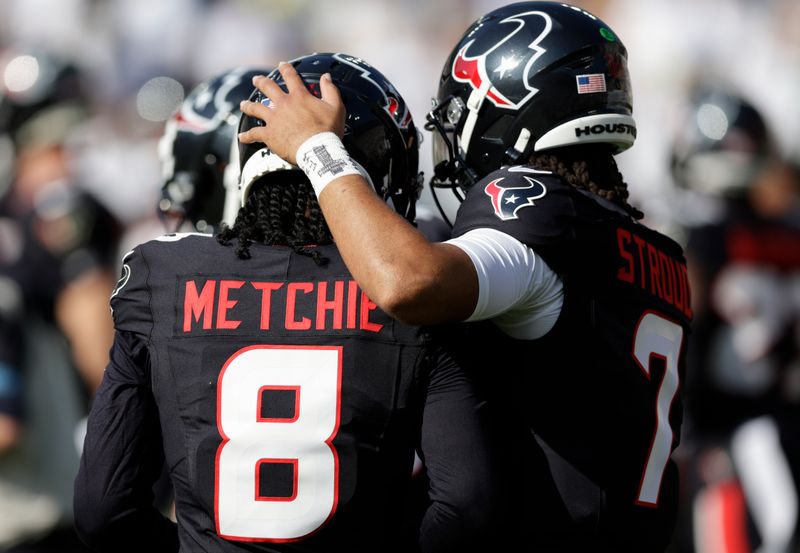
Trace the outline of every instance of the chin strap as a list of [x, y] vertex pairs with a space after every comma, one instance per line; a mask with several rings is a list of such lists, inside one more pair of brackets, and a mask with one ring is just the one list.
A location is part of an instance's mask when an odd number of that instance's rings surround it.
[[468, 110], [468, 114], [459, 140], [459, 145], [466, 156], [478, 117], [478, 113], [491, 87], [491, 82], [487, 80], [480, 89], [473, 89], [467, 101], [466, 106]]
[[523, 163], [522, 157], [530, 141], [531, 133], [527, 128], [522, 128], [518, 137], [513, 147], [507, 149], [504, 154], [504, 164], [511, 165], [517, 165]]
[[238, 139], [231, 142], [229, 161], [224, 170], [223, 175], [223, 186], [225, 190], [225, 194], [222, 217], [222, 221], [229, 226], [233, 226], [239, 210], [242, 205], [241, 196], [239, 185], [240, 175], [240, 165], [239, 158]]

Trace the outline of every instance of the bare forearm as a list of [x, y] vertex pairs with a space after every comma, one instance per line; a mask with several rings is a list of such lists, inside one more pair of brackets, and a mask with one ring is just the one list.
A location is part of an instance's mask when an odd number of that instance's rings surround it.
[[[412, 324], [431, 324], [465, 319], [473, 312], [478, 297], [478, 281], [476, 272], [468, 255], [458, 248], [447, 244], [431, 244], [410, 224], [391, 209], [361, 175], [353, 174], [315, 180], [315, 172], [309, 172], [309, 177], [319, 197], [321, 206], [336, 243], [350, 271], [371, 299], [385, 311], [399, 319]], [[254, 127], [239, 135], [240, 142], [246, 144], [263, 142], [289, 163], [304, 166], [303, 158], [298, 164], [298, 152], [313, 137], [331, 133], [341, 138], [344, 131], [345, 108], [338, 90], [328, 74], [320, 79], [321, 98], [316, 98], [309, 93], [297, 72], [290, 64], [283, 63], [278, 67], [288, 89], [284, 92], [274, 81], [263, 77], [254, 79], [254, 84], [271, 100], [270, 109], [257, 102], [242, 102], [242, 113], [261, 119], [266, 125]], [[327, 142], [326, 153], [344, 148]]]
[[432, 244], [410, 224], [391, 209], [360, 176], [345, 176], [331, 183], [320, 196], [320, 203], [337, 245], [349, 269], [370, 298], [392, 315], [406, 322], [416, 324], [429, 324], [466, 319], [471, 313], [477, 299], [477, 276], [470, 260], [459, 248], [445, 244]]
[[113, 278], [106, 269], [94, 269], [86, 273], [68, 285], [59, 296], [56, 302], [56, 315], [58, 322], [69, 341], [74, 361], [89, 391], [93, 394], [100, 385], [108, 360], [108, 351], [112, 344], [114, 335], [113, 324], [108, 306], [108, 292], [113, 285]]

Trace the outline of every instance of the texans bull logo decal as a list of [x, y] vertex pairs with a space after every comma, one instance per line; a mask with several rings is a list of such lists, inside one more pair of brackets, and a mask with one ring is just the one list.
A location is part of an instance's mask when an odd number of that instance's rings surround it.
[[211, 131], [217, 127], [220, 119], [226, 117], [238, 109], [238, 100], [234, 103], [231, 98], [247, 97], [253, 87], [249, 79], [242, 80], [248, 69], [241, 68], [215, 78], [191, 94], [187, 100], [190, 109], [182, 107], [174, 117], [179, 130], [195, 133], [203, 133]]
[[517, 213], [522, 208], [535, 205], [533, 201], [543, 197], [546, 193], [546, 187], [539, 181], [530, 177], [524, 176], [523, 178], [530, 184], [526, 186], [510, 187], [506, 188], [498, 186], [498, 183], [505, 179], [501, 177], [488, 183], [483, 191], [491, 198], [491, 202], [495, 213], [501, 220], [510, 220], [518, 218]]
[[[122, 273], [115, 286], [110, 297], [112, 299], [117, 296], [120, 292], [127, 284], [131, 275], [131, 270], [129, 265], [127, 262], [134, 253], [134, 249], [126, 253], [122, 261]], [[111, 307], [111, 312], [113, 316], [113, 307]]]
[[411, 121], [411, 113], [403, 102], [403, 105], [395, 97], [388, 96], [388, 105], [387, 110], [401, 129], [407, 129], [409, 124]]
[[[452, 74], [455, 81], [468, 83], [476, 90], [488, 90], [486, 97], [500, 108], [517, 110], [529, 100], [538, 90], [528, 84], [531, 67], [538, 58], [547, 51], [540, 44], [550, 32], [552, 28], [552, 22], [548, 14], [540, 11], [530, 11], [508, 17], [496, 23], [490, 22], [484, 23], [515, 26], [511, 32], [498, 42], [493, 44], [477, 44], [475, 39], [467, 43], [460, 49], [453, 62]], [[509, 46], [498, 52], [499, 47], [505, 44]], [[475, 56], [474, 52], [482, 52]]]
[[372, 85], [381, 96], [382, 94], [384, 101], [384, 108], [390, 115], [394, 123], [402, 130], [407, 129], [412, 119], [411, 113], [405, 103], [399, 100], [400, 96], [392, 84], [385, 80], [381, 80], [381, 84], [372, 77], [378, 77], [372, 73], [372, 67], [361, 59], [337, 53], [332, 56], [337, 60], [357, 70], [360, 77]]

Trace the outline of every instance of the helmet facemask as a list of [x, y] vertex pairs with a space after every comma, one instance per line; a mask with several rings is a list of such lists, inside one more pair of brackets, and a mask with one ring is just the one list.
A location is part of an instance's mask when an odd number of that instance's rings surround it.
[[459, 145], [459, 130], [463, 125], [467, 111], [463, 101], [458, 96], [450, 95], [439, 101], [432, 99], [433, 108], [426, 116], [425, 130], [431, 132], [432, 140], [433, 168], [433, 175], [430, 182], [431, 194], [438, 209], [448, 225], [453, 226], [442, 206], [436, 190], [449, 189], [459, 202], [464, 201], [464, 192], [478, 181], [478, 174], [467, 165]]

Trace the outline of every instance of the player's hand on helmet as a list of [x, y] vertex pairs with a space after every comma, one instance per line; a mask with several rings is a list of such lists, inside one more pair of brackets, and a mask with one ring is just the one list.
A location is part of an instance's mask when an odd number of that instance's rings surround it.
[[284, 92], [276, 82], [266, 76], [258, 76], [253, 79], [253, 83], [270, 101], [269, 107], [257, 102], [244, 101], [241, 105], [242, 112], [250, 116], [256, 117], [265, 122], [265, 126], [251, 128], [239, 135], [240, 142], [247, 144], [258, 142], [263, 142], [276, 154], [291, 164], [296, 164], [296, 151], [308, 138], [323, 132], [334, 132], [341, 138], [344, 132], [345, 108], [338, 89], [333, 83], [329, 74], [323, 75], [320, 81], [321, 98], [317, 98], [309, 92], [300, 76], [291, 64], [283, 62], [279, 66], [279, 71], [286, 85], [288, 92]]

